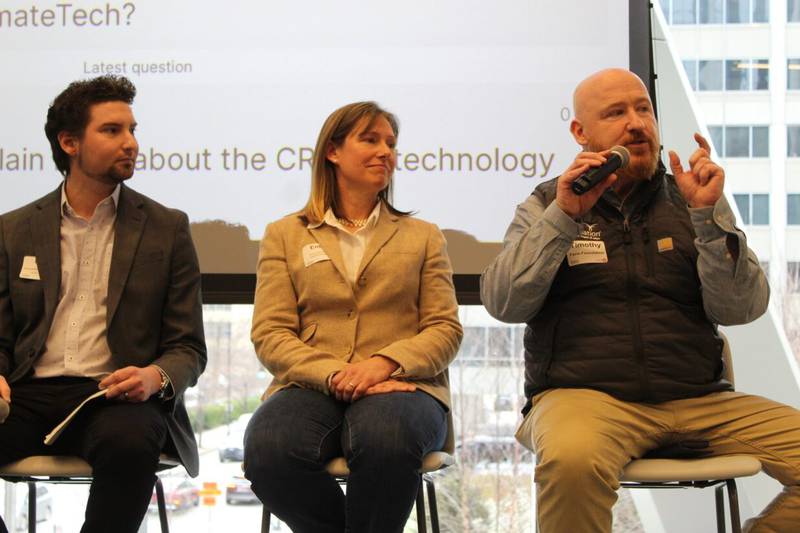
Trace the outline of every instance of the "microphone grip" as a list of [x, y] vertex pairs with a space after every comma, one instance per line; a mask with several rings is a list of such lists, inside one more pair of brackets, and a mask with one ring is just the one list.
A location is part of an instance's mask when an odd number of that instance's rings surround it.
[[5, 420], [9, 414], [10, 410], [10, 405], [4, 399], [0, 398], [0, 424], [2, 424]]
[[617, 154], [613, 152], [601, 166], [589, 169], [575, 180], [571, 183], [571, 188], [575, 195], [579, 196], [589, 191], [623, 165], [623, 159]]

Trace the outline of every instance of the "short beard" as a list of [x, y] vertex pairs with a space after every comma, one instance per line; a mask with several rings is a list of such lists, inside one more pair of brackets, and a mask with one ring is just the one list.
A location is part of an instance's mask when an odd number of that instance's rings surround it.
[[628, 166], [616, 172], [620, 178], [634, 179], [638, 181], [645, 180], [649, 180], [655, 173], [658, 167], [659, 158], [659, 151], [653, 151], [653, 157], [648, 161], [631, 161]]
[[132, 177], [134, 172], [133, 168], [129, 171], [119, 172], [114, 165], [106, 172], [105, 177], [108, 179], [116, 183], [120, 183]]
[[[649, 180], [655, 173], [658, 167], [658, 163], [660, 159], [660, 150], [658, 144], [649, 143], [652, 155], [651, 159], [647, 161], [632, 158], [626, 167], [616, 171], [618, 178], [633, 181], [638, 181]], [[588, 150], [594, 152], [601, 152], [608, 149], [589, 145]]]
[[[132, 166], [130, 171], [125, 170], [121, 172], [116, 168], [116, 164], [112, 166], [102, 173], [92, 176], [96, 179], [109, 183], [118, 184], [132, 177], [136, 166]], [[80, 168], [88, 175], [84, 169], [82, 154], [78, 154], [78, 163]]]

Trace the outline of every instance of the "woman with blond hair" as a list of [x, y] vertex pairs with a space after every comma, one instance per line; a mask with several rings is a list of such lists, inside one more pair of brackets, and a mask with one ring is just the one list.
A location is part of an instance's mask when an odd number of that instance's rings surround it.
[[[310, 198], [304, 209], [268, 225], [260, 247], [252, 337], [259, 360], [274, 377], [245, 434], [245, 474], [262, 503], [296, 533], [401, 532], [410, 513], [419, 486], [418, 470], [426, 453], [453, 447], [447, 366], [455, 356], [462, 336], [450, 265], [443, 236], [435, 225], [414, 218], [391, 205], [392, 176], [395, 168], [398, 125], [395, 117], [371, 101], [346, 105], [329, 116], [320, 133], [314, 155]], [[344, 455], [350, 468], [346, 496], [325, 469], [327, 461]]]

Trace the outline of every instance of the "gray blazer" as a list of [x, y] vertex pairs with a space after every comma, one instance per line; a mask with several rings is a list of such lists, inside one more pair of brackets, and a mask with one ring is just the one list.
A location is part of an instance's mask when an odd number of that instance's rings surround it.
[[[205, 367], [207, 357], [203, 330], [199, 264], [190, 235], [188, 217], [180, 211], [167, 208], [123, 185], [121, 189], [115, 225], [115, 238], [110, 269], [107, 302], [107, 339], [116, 367], [158, 365], [170, 376], [175, 393], [174, 398], [163, 405], [170, 438], [179, 457], [190, 475], [197, 475], [199, 466], [197, 447], [183, 400], [184, 389], [195, 384]], [[0, 372], [11, 385], [31, 374], [34, 362], [42, 354], [55, 312], [61, 280], [60, 255], [60, 188], [29, 205], [0, 216]], [[20, 279], [20, 274], [24, 256], [35, 256], [41, 280]]]

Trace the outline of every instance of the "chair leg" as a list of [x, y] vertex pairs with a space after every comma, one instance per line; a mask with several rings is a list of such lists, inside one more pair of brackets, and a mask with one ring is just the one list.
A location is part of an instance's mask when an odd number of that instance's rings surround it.
[[268, 510], [266, 506], [262, 505], [262, 516], [261, 533], [269, 533], [270, 528], [271, 524], [271, 514], [269, 510]]
[[716, 522], [717, 528], [717, 533], [726, 533], [725, 516], [724, 500], [723, 489], [723, 485], [718, 485], [715, 489]]
[[537, 486], [534, 478], [532, 485], [532, 500], [535, 504], [535, 507], [532, 519], [534, 523], [534, 532], [539, 533], [538, 512]]
[[28, 488], [28, 533], [36, 533], [37, 520], [36, 511], [36, 483], [32, 481], [27, 482]]
[[424, 481], [420, 474], [416, 503], [417, 517], [417, 525], [418, 533], [427, 533], [427, 528], [425, 512]]
[[734, 479], [728, 479], [726, 482], [728, 492], [729, 504], [731, 517], [732, 533], [741, 533], [740, 516], [738, 502], [738, 493], [736, 483]]
[[157, 475], [155, 485], [158, 507], [159, 519], [162, 533], [169, 533], [169, 529], [167, 517], [165, 499], [163, 485], [159, 477]]
[[432, 533], [440, 533], [437, 502], [436, 497], [435, 484], [433, 478], [427, 476], [423, 476], [428, 492], [428, 501], [431, 525]]

